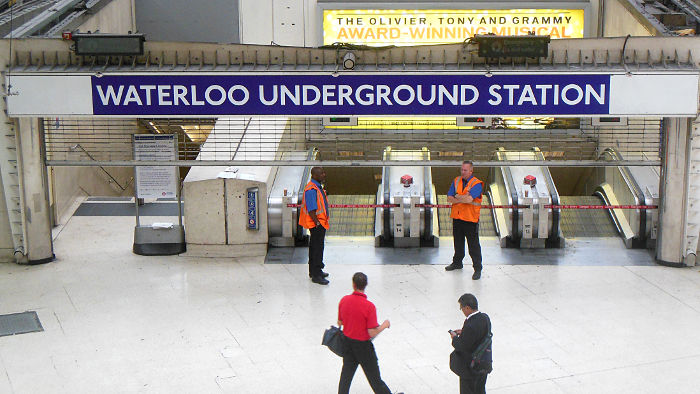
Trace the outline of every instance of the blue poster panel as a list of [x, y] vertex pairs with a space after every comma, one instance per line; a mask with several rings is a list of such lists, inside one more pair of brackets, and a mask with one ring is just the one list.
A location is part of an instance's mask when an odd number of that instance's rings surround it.
[[257, 200], [259, 188], [255, 187], [256, 188], [247, 188], [247, 215], [248, 219], [247, 224], [247, 229], [252, 230], [258, 230], [258, 223]]

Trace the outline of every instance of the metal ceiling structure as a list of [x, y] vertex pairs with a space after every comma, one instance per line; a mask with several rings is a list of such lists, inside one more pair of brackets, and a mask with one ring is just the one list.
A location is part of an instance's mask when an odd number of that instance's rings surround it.
[[[146, 42], [144, 56], [76, 56], [71, 49], [71, 42], [43, 39], [14, 39], [10, 62], [10, 72], [82, 73], [177, 72], [329, 72], [334, 73], [409, 71], [481, 71], [485, 72], [532, 71], [558, 71], [639, 72], [651, 70], [697, 71], [700, 64], [698, 41], [692, 38], [665, 38], [627, 37], [629, 38], [566, 39], [551, 41], [547, 58], [516, 58], [492, 59], [478, 57], [476, 45], [471, 43], [414, 47], [373, 47], [342, 45], [329, 48], [311, 48], [231, 44]], [[354, 68], [350, 70], [343, 68], [343, 58], [348, 52], [355, 55]]]
[[[565, 127], [524, 127], [519, 130], [508, 130], [502, 127], [489, 127], [476, 133], [463, 130], [429, 130], [416, 126], [408, 130], [397, 127], [386, 127], [380, 130], [334, 130], [323, 128], [319, 118], [296, 118], [280, 126], [277, 120], [258, 118], [255, 132], [238, 123], [253, 120], [239, 116], [237, 120], [220, 119], [217, 137], [208, 134], [213, 127], [211, 119], [111, 119], [103, 117], [87, 119], [45, 119], [47, 164], [54, 166], [118, 166], [161, 165], [165, 163], [139, 162], [132, 160], [129, 134], [138, 133], [178, 133], [180, 146], [180, 160], [167, 165], [190, 166], [217, 165], [304, 165], [308, 163], [282, 160], [266, 151], [266, 138], [280, 130], [281, 151], [322, 147], [320, 166], [367, 166], [406, 165], [408, 162], [386, 163], [378, 155], [383, 145], [408, 144], [428, 146], [435, 152], [431, 166], [452, 166], [463, 159], [473, 158], [479, 166], [504, 165], [490, 160], [490, 152], [499, 146], [516, 149], [537, 145], [547, 154], [549, 166], [610, 166], [615, 163], [597, 161], [597, 141], [605, 140], [630, 154], [624, 165], [658, 165], [661, 118], [631, 118], [628, 126], [603, 129], [591, 125], [590, 119], [567, 131], [558, 130]], [[11, 95], [13, 74], [62, 74], [98, 76], [112, 74], [217, 74], [310, 74], [351, 75], [355, 73], [457, 73], [491, 75], [502, 73], [593, 73], [698, 72], [700, 65], [700, 38], [652, 37], [558, 40], [551, 42], [547, 58], [486, 59], [478, 57], [474, 43], [432, 46], [372, 48], [353, 46], [319, 48], [193, 43], [147, 42], [143, 56], [75, 56], [68, 41], [41, 39], [13, 39], [12, 54], [5, 60], [8, 68], [5, 72]], [[193, 159], [206, 139], [220, 156], [206, 160]], [[342, 67], [346, 53], [353, 53], [355, 60], [352, 70]], [[244, 136], [257, 143], [232, 147], [232, 143], [242, 141]], [[537, 165], [522, 160], [518, 165]], [[450, 148], [449, 143], [458, 144], [459, 148]], [[82, 149], [72, 149], [78, 143]]]

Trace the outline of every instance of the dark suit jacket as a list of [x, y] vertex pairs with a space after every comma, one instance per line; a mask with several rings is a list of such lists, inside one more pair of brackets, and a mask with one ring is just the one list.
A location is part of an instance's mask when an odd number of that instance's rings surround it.
[[483, 339], [489, 333], [490, 320], [487, 314], [480, 312], [470, 318], [465, 320], [461, 334], [452, 339], [452, 345], [455, 349], [450, 357], [450, 367], [453, 372], [460, 376], [471, 375], [469, 364], [471, 360], [471, 356]]

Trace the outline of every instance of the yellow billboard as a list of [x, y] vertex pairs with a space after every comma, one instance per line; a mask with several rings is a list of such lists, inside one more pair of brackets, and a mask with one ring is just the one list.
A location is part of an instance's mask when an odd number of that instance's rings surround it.
[[395, 45], [399, 46], [454, 43], [461, 42], [477, 34], [516, 35], [526, 35], [530, 32], [540, 35], [548, 35], [552, 38], [582, 38], [584, 34], [584, 9], [520, 9], [496, 10], [386, 10], [324, 10], [323, 22], [324, 46], [339, 42], [375, 46]]

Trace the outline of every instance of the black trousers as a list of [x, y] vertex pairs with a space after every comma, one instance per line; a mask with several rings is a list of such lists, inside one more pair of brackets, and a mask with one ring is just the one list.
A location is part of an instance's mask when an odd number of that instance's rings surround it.
[[392, 394], [385, 382], [381, 379], [377, 356], [373, 345], [371, 341], [360, 341], [347, 338], [348, 348], [348, 352], [343, 358], [343, 365], [338, 388], [338, 394], [348, 394], [352, 380], [357, 368], [358, 364], [361, 365], [365, 375], [374, 393], [379, 394]]
[[459, 219], [453, 219], [454, 254], [452, 264], [461, 267], [463, 264], [463, 259], [465, 256], [465, 238], [466, 238], [469, 250], [469, 254], [472, 260], [472, 264], [475, 271], [479, 271], [482, 270], [482, 260], [481, 249], [479, 241], [478, 227], [478, 223], [464, 221]]
[[478, 375], [474, 376], [460, 376], [460, 394], [485, 394], [485, 387], [487, 375]]
[[312, 276], [319, 276], [324, 266], [323, 260], [324, 248], [326, 229], [322, 226], [319, 225], [309, 230], [310, 234], [309, 247], [309, 258], [308, 262], [309, 266], [309, 274]]

